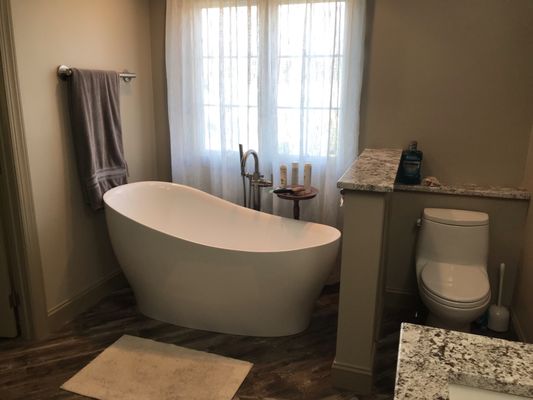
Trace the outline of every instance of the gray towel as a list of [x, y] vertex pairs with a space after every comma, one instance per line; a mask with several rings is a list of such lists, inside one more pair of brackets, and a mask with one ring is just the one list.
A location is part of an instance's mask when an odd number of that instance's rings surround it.
[[103, 208], [103, 194], [111, 188], [127, 183], [127, 166], [124, 158], [121, 127], [119, 97], [119, 76], [117, 72], [107, 71], [82, 70], [72, 68], [72, 75], [69, 80], [70, 92], [69, 100], [72, 131], [77, 158], [78, 172], [80, 177], [82, 190], [86, 201], [95, 210]]

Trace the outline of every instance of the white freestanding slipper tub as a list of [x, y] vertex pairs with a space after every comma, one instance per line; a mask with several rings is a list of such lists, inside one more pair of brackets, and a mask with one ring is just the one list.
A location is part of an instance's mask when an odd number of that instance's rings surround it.
[[341, 235], [337, 229], [324, 225], [289, 219], [247, 209], [187, 186], [162, 182], [138, 182], [117, 187], [104, 194], [107, 223], [113, 247], [120, 264], [134, 292], [141, 312], [155, 319], [186, 327], [232, 334], [259, 336], [280, 336], [298, 333], [308, 326], [314, 304], [336, 259]]

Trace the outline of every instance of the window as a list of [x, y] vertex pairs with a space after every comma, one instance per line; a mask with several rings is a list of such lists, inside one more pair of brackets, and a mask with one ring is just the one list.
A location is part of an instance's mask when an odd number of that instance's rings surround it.
[[241, 6], [239, 7], [207, 8], [202, 9], [202, 52], [205, 134], [205, 148], [211, 150], [232, 149], [237, 151], [239, 142], [251, 148], [258, 148], [258, 53], [257, 6]]
[[[362, 76], [365, 0], [167, 0], [166, 39], [166, 64], [172, 171], [173, 181], [195, 187], [236, 203], [241, 203], [243, 195], [238, 145], [258, 151], [261, 173], [268, 177], [273, 173], [274, 183], [279, 182], [279, 165], [294, 162], [314, 164], [312, 184], [321, 194], [306, 204], [304, 218], [332, 224], [336, 222], [339, 194], [335, 183], [357, 155], [358, 113]], [[290, 207], [264, 192], [263, 209], [279, 215], [291, 215]]]
[[[278, 153], [290, 155], [303, 154], [310, 157], [326, 157], [329, 149], [334, 148], [338, 133], [340, 101], [340, 68], [343, 48], [344, 2], [332, 1], [318, 1], [281, 4], [277, 6], [276, 24], [261, 36], [258, 28], [258, 7], [254, 4], [231, 7], [206, 7], [201, 10], [203, 88], [204, 139], [205, 149], [218, 151], [238, 148], [238, 143], [244, 143], [245, 147], [258, 149], [260, 145], [259, 137], [260, 103], [264, 113], [277, 123], [267, 132], [274, 140]], [[275, 72], [267, 79], [259, 81], [259, 63]], [[272, 59], [270, 63], [261, 57]]]

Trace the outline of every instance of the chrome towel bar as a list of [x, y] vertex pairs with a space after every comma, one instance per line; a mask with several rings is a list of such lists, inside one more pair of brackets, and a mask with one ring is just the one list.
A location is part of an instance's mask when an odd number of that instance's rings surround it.
[[[65, 80], [72, 75], [72, 71], [71, 68], [65, 65], [60, 65], [57, 69], [57, 74], [60, 79]], [[136, 78], [136, 74], [125, 71], [120, 73], [119, 72], [119, 77], [123, 79], [125, 82], [129, 82], [134, 78]]]

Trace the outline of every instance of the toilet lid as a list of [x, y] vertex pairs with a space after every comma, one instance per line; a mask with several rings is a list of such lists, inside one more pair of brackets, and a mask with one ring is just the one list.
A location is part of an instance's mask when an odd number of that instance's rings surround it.
[[476, 302], [486, 297], [490, 290], [490, 288], [487, 274], [484, 268], [480, 266], [471, 266], [441, 263], [428, 263], [422, 271], [421, 276], [422, 282], [427, 289], [434, 294], [442, 298], [456, 302], [462, 302], [469, 303]]

